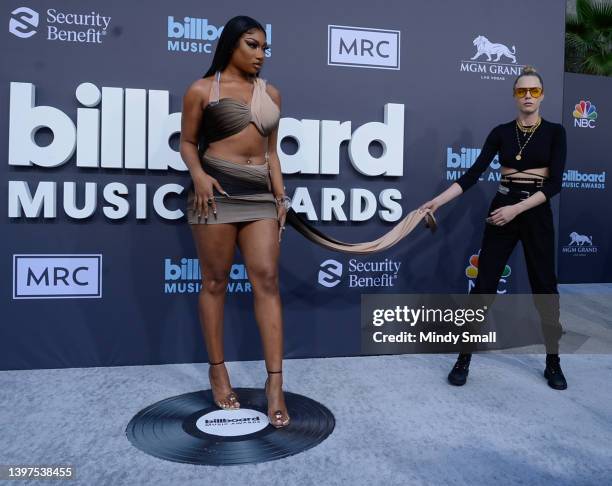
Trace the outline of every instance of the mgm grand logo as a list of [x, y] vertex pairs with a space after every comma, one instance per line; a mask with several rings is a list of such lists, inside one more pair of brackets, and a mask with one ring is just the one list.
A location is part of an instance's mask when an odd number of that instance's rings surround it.
[[492, 42], [486, 37], [482, 35], [478, 35], [472, 43], [476, 51], [470, 60], [460, 60], [460, 72], [464, 72], [480, 74], [481, 79], [498, 80], [506, 80], [506, 76], [516, 77], [521, 74], [523, 65], [517, 63], [516, 48], [513, 44], [511, 49], [506, 44]]
[[568, 255], [579, 256], [583, 256], [595, 254], [598, 252], [598, 247], [593, 244], [593, 237], [589, 235], [583, 235], [574, 231], [569, 234], [570, 240], [568, 244], [562, 247], [562, 253]]

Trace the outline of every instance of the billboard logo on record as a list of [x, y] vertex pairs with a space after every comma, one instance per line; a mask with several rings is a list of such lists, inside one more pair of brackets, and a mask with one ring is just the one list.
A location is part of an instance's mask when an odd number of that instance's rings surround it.
[[481, 79], [496, 80], [506, 80], [506, 76], [510, 76], [515, 77], [521, 74], [524, 65], [517, 64], [516, 53], [516, 48], [513, 44], [511, 49], [506, 45], [502, 43], [495, 43], [491, 41], [485, 35], [478, 35], [473, 39], [472, 43], [477, 52], [468, 60], [460, 60], [460, 72], [465, 72], [479, 74]]
[[400, 66], [400, 31], [369, 28], [328, 25], [328, 65], [399, 70]]
[[562, 253], [567, 255], [578, 256], [586, 256], [598, 253], [598, 247], [593, 244], [593, 238], [594, 237], [580, 234], [574, 231], [569, 234], [569, 243], [562, 248]]
[[11, 18], [9, 22], [9, 32], [18, 37], [23, 38], [28, 38], [36, 34], [39, 23], [39, 14], [35, 11], [27, 7], [19, 7], [11, 12]]
[[242, 436], [258, 432], [268, 426], [269, 421], [265, 414], [253, 409], [243, 408], [235, 410], [215, 410], [204, 415], [199, 418], [196, 423], [196, 427], [203, 432], [213, 435], [224, 437], [231, 437]]
[[585, 128], [595, 128], [595, 121], [598, 115], [596, 108], [590, 101], [581, 100], [578, 104], [575, 105], [573, 113], [574, 121], [574, 127]]
[[28, 255], [13, 255], [13, 299], [41, 299], [64, 298], [102, 298], [102, 255], [66, 255], [30, 254]]

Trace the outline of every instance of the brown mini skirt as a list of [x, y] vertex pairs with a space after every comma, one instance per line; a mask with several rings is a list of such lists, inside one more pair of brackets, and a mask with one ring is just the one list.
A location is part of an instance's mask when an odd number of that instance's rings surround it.
[[193, 185], [188, 192], [186, 213], [188, 224], [216, 224], [245, 222], [263, 219], [277, 219], [278, 217], [275, 199], [271, 191], [269, 168], [268, 163], [253, 165], [245, 165], [205, 155], [201, 159], [203, 168], [207, 174], [215, 178], [228, 195], [220, 194], [215, 188], [214, 197], [217, 209], [216, 217], [210, 210], [208, 220], [204, 219], [203, 214], [199, 217], [193, 208], [194, 192]]

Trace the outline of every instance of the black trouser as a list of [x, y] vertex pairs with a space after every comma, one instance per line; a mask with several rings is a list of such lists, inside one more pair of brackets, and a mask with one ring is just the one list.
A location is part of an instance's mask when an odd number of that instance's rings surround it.
[[[517, 243], [521, 241], [524, 251], [531, 290], [534, 295], [534, 302], [540, 316], [547, 353], [558, 354], [559, 342], [562, 330], [559, 318], [559, 301], [555, 268], [555, 252], [553, 219], [549, 200], [520, 214], [511, 221], [501, 226], [486, 223], [478, 264], [478, 273], [475, 285], [471, 292], [475, 294], [496, 294], [499, 281], [507, 261]], [[494, 209], [508, 205], [516, 204], [520, 200], [513, 196], [497, 193], [490, 205], [488, 217]], [[537, 294], [550, 294], [538, 300]]]

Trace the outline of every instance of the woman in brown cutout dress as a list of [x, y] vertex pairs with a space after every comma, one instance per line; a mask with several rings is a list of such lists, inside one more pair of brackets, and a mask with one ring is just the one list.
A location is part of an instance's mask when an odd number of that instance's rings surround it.
[[253, 290], [255, 315], [261, 335], [268, 377], [265, 388], [268, 401], [268, 418], [274, 427], [285, 427], [290, 421], [282, 388], [283, 328], [281, 303], [278, 281], [278, 263], [281, 237], [284, 229], [287, 204], [276, 146], [281, 100], [279, 91], [258, 77], [267, 51], [265, 29], [251, 17], [239, 16], [228, 21], [221, 33], [210, 70], [188, 88], [183, 101], [180, 153], [190, 172], [194, 187], [189, 191], [187, 218], [191, 227], [204, 277], [198, 303], [199, 313], [209, 359], [209, 378], [215, 403], [222, 409], [239, 409], [239, 398], [232, 389], [224, 362], [223, 339], [223, 309], [229, 273], [237, 244], [244, 259]]

